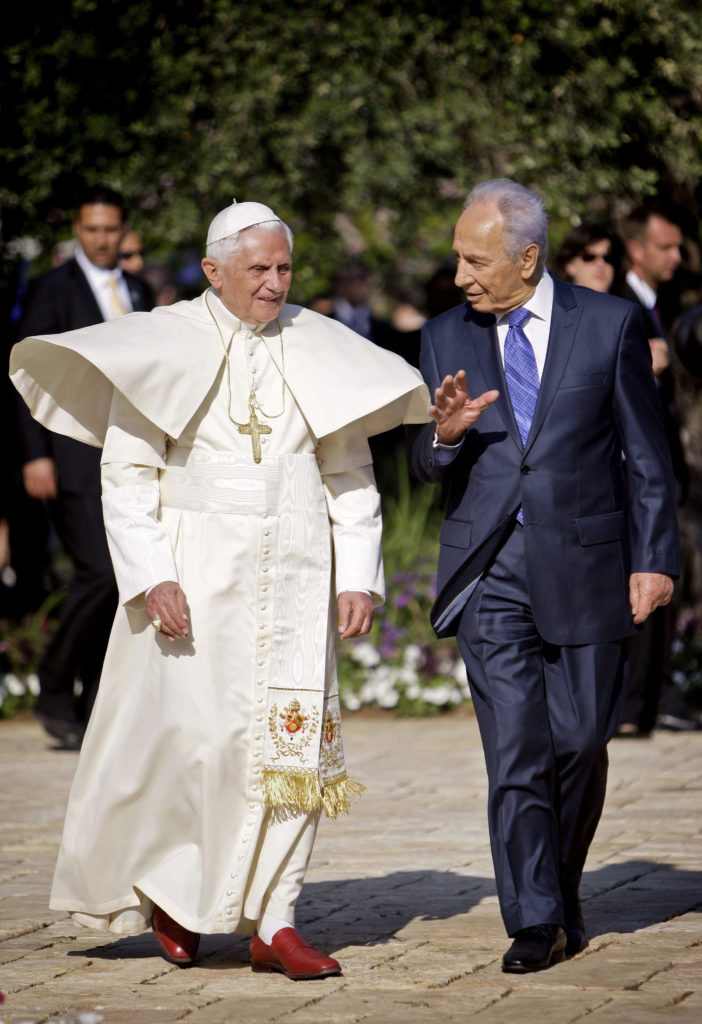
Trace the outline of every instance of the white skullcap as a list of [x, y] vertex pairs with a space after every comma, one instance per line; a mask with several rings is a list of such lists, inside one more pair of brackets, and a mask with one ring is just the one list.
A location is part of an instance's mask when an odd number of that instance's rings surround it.
[[218, 213], [212, 221], [209, 227], [206, 244], [208, 245], [226, 238], [242, 230], [264, 222], [280, 221], [279, 217], [268, 207], [256, 202], [247, 202], [237, 203], [234, 198], [231, 205]]

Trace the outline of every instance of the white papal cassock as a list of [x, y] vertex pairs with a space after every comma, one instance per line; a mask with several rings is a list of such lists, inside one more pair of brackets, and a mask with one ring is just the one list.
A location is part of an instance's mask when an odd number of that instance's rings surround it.
[[[346, 809], [352, 785], [345, 774], [335, 667], [334, 594], [368, 589], [377, 605], [383, 597], [379, 501], [373, 478], [366, 433], [398, 422], [425, 419], [428, 401], [412, 369], [341, 328], [296, 307], [284, 307], [280, 321], [255, 334], [208, 292], [207, 297], [172, 308], [186, 328], [170, 333], [179, 320], [159, 321], [161, 351], [153, 353], [153, 313], [120, 321], [143, 339], [142, 374], [119, 364], [120, 334], [99, 328], [20, 343], [13, 352], [12, 375], [34, 413], [50, 427], [103, 446], [103, 508], [121, 601], [72, 789], [51, 897], [51, 908], [69, 911], [81, 923], [122, 935], [148, 928], [153, 902], [192, 932], [251, 932], [263, 911], [291, 922], [322, 807], [332, 816]], [[188, 638], [171, 642], [153, 630], [145, 611], [145, 589], [162, 580], [178, 580], [188, 599], [191, 627]], [[355, 365], [365, 354], [368, 374], [393, 376], [384, 407], [375, 395], [353, 395]], [[259, 420], [272, 430], [260, 438], [262, 461], [254, 463], [252, 439], [233, 424], [247, 422], [250, 392], [256, 396]], [[190, 342], [200, 347], [182, 364], [189, 317], [198, 323]], [[314, 353], [325, 337], [332, 352], [322, 352], [333, 374], [315, 364]], [[155, 390], [147, 385], [155, 360], [165, 368]], [[163, 414], [163, 388], [168, 389], [169, 412]], [[182, 428], [183, 405], [192, 413]]]

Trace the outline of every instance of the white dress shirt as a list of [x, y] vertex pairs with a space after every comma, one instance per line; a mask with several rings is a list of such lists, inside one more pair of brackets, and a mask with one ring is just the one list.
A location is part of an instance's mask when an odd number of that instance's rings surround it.
[[[526, 309], [532, 314], [522, 328], [534, 351], [539, 378], [541, 379], [545, 362], [549, 335], [553, 302], [553, 280], [549, 273], [545, 271], [531, 298], [524, 303], [522, 308]], [[501, 357], [504, 367], [504, 347], [509, 325], [509, 312], [497, 318], [496, 327]]]
[[626, 276], [626, 282], [642, 304], [644, 305], [646, 309], [653, 310], [657, 303], [657, 294], [653, 288], [632, 270], [628, 270]]
[[75, 252], [75, 259], [87, 279], [91, 289], [105, 321], [117, 319], [110, 300], [111, 292], [110, 280], [115, 280], [117, 284], [117, 290], [122, 304], [127, 312], [134, 311], [126, 282], [119, 266], [112, 269], [98, 267], [90, 261], [80, 245]]

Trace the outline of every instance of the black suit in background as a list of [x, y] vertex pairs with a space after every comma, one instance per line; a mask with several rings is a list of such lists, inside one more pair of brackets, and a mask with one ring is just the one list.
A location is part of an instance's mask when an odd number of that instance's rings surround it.
[[[655, 728], [657, 715], [669, 715], [684, 720], [688, 714], [683, 698], [672, 680], [671, 653], [678, 607], [674, 598], [668, 605], [655, 609], [639, 632], [628, 640], [629, 679], [620, 712], [620, 726], [637, 728], [639, 734], [646, 735]], [[671, 368], [667, 367], [656, 381], [677, 489], [678, 503], [682, 504], [686, 500], [689, 484], [689, 475], [681, 440], [678, 416], [675, 401], [674, 377]], [[642, 309], [647, 338], [665, 337], [665, 331], [628, 285], [624, 295]]]
[[[18, 422], [22, 464], [40, 458], [51, 458], [55, 462], [58, 478], [58, 496], [48, 503], [51, 517], [63, 545], [74, 562], [74, 575], [57, 630], [42, 658], [39, 668], [41, 691], [39, 706], [43, 713], [57, 717], [71, 717], [74, 680], [79, 677], [83, 683], [80, 717], [88, 718], [117, 604], [117, 592], [102, 519], [100, 479], [100, 450], [47, 430], [31, 417], [24, 403], [18, 399]], [[103, 321], [103, 317], [88, 281], [76, 261], [71, 260], [31, 282], [26, 295], [20, 326], [20, 337], [54, 334], [90, 326]], [[134, 276], [124, 274], [134, 311], [147, 311], [152, 305], [149, 287]]]

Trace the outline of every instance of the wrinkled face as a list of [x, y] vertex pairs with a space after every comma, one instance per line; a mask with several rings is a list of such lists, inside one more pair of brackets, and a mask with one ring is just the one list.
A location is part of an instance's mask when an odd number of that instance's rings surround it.
[[575, 257], [565, 265], [566, 272], [575, 284], [592, 289], [599, 292], [608, 292], [612, 284], [614, 276], [614, 267], [611, 261], [611, 243], [607, 238], [590, 243], [586, 246], [582, 254]]
[[241, 320], [262, 326], [276, 318], [287, 296], [292, 276], [292, 264], [289, 244], [283, 231], [258, 230], [254, 227], [245, 231], [241, 237], [239, 248], [225, 263], [208, 258], [202, 260], [203, 270], [225, 306]]
[[530, 245], [515, 259], [510, 258], [505, 249], [503, 217], [494, 203], [486, 200], [475, 204], [464, 211], [457, 223], [454, 235], [453, 249], [457, 259], [455, 284], [464, 291], [467, 300], [478, 312], [493, 313], [498, 316], [517, 308], [531, 296], [535, 285], [527, 283], [534, 272], [538, 255], [538, 246]]
[[633, 269], [655, 290], [663, 282], [671, 280], [682, 259], [680, 248], [682, 244], [682, 233], [676, 225], [657, 215], [652, 215], [647, 224], [643, 241], [629, 240], [628, 249]]
[[73, 223], [73, 232], [89, 260], [97, 267], [111, 269], [116, 268], [123, 227], [123, 219], [121, 210], [114, 206], [99, 203], [81, 206]]

